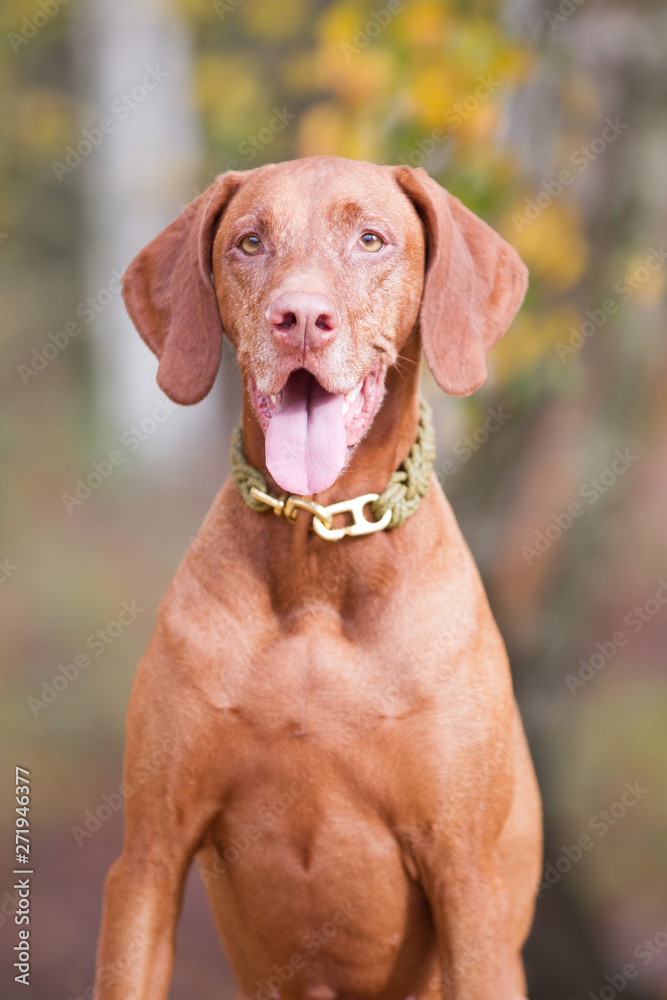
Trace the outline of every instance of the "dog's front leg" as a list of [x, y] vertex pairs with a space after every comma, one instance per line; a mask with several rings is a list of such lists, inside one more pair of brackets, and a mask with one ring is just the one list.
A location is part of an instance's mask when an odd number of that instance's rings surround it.
[[175, 930], [181, 903], [184, 882], [191, 858], [183, 855], [175, 846], [171, 853], [127, 848], [109, 872], [106, 883], [102, 925], [98, 949], [94, 999], [103, 1000], [167, 1000], [173, 965]]
[[442, 972], [442, 1000], [525, 1000], [525, 980], [520, 951], [522, 942], [517, 939], [509, 895], [503, 879], [502, 866], [495, 852], [477, 851], [469, 845], [453, 847], [447, 844], [446, 863], [435, 861], [425, 880], [425, 889], [430, 902], [436, 928], [438, 951]]
[[539, 864], [539, 839], [533, 810], [539, 811], [539, 803], [527, 795], [522, 770], [510, 772], [505, 762], [516, 758], [509, 748], [498, 742], [493, 751], [487, 747], [485, 756], [474, 770], [462, 758], [451, 772], [465, 777], [449, 787], [447, 796], [442, 796], [440, 814], [421, 830], [413, 851], [419, 876], [433, 914], [440, 968], [442, 972], [442, 1000], [526, 1000], [526, 986], [521, 950], [530, 925]]
[[125, 839], [123, 852], [110, 871], [106, 881], [101, 929], [98, 947], [94, 1000], [167, 1000], [174, 958], [174, 938], [186, 878], [193, 858], [219, 806], [213, 776], [220, 770], [212, 767], [208, 752], [217, 757], [215, 738], [207, 723], [207, 712], [163, 668], [158, 676], [153, 668], [161, 663], [150, 652], [140, 665], [132, 693], [128, 715], [124, 774], [125, 804]]

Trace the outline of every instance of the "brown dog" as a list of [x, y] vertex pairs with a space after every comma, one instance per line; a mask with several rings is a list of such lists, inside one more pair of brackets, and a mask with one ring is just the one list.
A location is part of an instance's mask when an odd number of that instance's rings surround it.
[[[426, 495], [402, 527], [334, 541], [317, 536], [309, 504], [290, 520], [251, 510], [230, 480], [225, 483], [161, 605], [157, 628], [136, 675], [127, 723], [125, 847], [107, 879], [96, 983], [97, 1000], [164, 1000], [168, 995], [182, 888], [195, 853], [199, 860], [219, 933], [242, 995], [259, 1000], [445, 997], [454, 1000], [518, 1000], [526, 994], [520, 951], [531, 922], [541, 859], [539, 794], [513, 695], [507, 658], [473, 562], [435, 477]], [[160, 360], [158, 382], [172, 400], [194, 404], [210, 390], [219, 366], [223, 329], [235, 347], [244, 376], [243, 429], [246, 460], [264, 474], [273, 494], [312, 494], [323, 505], [382, 491], [417, 439], [421, 348], [439, 385], [449, 394], [469, 394], [486, 379], [485, 355], [507, 328], [525, 295], [526, 271], [512, 248], [421, 170], [315, 157], [222, 176], [133, 261], [124, 279], [124, 298], [136, 327]]]

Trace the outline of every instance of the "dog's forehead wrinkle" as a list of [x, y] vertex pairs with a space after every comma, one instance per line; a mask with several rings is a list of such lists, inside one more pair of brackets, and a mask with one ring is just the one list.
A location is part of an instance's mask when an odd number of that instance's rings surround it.
[[[246, 186], [240, 201], [259, 202], [264, 206], [270, 205], [273, 212], [282, 213], [284, 218], [299, 218], [314, 224], [319, 221], [330, 224], [333, 218], [338, 224], [344, 221], [350, 223], [364, 221], [367, 215], [382, 221], [389, 209], [392, 215], [408, 219], [413, 213], [404, 196], [397, 197], [398, 189], [382, 168], [337, 158], [326, 160], [315, 159], [308, 162], [298, 161], [280, 165], [281, 169], [264, 174], [260, 171]], [[354, 197], [349, 194], [352, 185], [356, 193]]]
[[275, 210], [270, 204], [266, 205], [260, 205], [258, 204], [231, 220], [228, 227], [236, 230], [253, 229], [255, 228], [262, 232], [279, 231], [284, 223], [280, 213]]

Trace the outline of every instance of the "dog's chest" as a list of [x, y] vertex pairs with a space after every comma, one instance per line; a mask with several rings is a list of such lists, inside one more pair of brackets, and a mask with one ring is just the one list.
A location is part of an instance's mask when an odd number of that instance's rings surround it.
[[387, 612], [379, 622], [367, 623], [353, 631], [334, 615], [305, 616], [288, 628], [273, 628], [259, 634], [232, 657], [221, 676], [220, 700], [242, 726], [261, 740], [315, 741], [336, 744], [371, 740], [392, 727], [397, 736], [435, 713], [440, 716], [456, 709], [455, 701], [467, 695], [461, 688], [460, 666], [465, 648], [477, 631], [474, 621], [434, 614], [425, 600], [423, 617], [406, 622]]
[[230, 683], [230, 694], [235, 707], [248, 726], [259, 734], [298, 739], [336, 740], [345, 735], [361, 737], [383, 720], [405, 718], [428, 700], [428, 678], [420, 675], [415, 663], [398, 650], [379, 647], [367, 648], [351, 642], [342, 635], [317, 629], [287, 636], [277, 636], [267, 644], [259, 644], [250, 658], [238, 666]]

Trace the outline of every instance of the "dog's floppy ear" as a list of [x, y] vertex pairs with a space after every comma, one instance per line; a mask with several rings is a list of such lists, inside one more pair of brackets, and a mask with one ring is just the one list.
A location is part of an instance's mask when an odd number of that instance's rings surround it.
[[396, 180], [414, 205], [426, 230], [427, 254], [424, 289], [420, 313], [420, 324], [424, 352], [430, 369], [441, 388], [452, 395], [466, 395], [478, 388], [487, 379], [486, 355], [507, 329], [522, 303], [527, 286], [528, 272], [515, 250], [492, 229], [431, 178], [424, 170], [401, 166], [396, 169]]
[[222, 175], [134, 258], [123, 276], [123, 298], [131, 319], [143, 339], [160, 360], [157, 377], [158, 384], [173, 401], [186, 405], [196, 403], [206, 396], [213, 386], [220, 363], [223, 332], [211, 276], [211, 254], [213, 240], [220, 216], [227, 203], [242, 182], [242, 174], [229, 172]]

